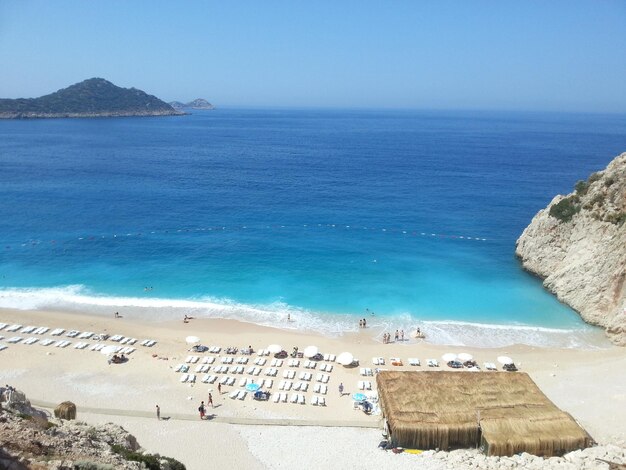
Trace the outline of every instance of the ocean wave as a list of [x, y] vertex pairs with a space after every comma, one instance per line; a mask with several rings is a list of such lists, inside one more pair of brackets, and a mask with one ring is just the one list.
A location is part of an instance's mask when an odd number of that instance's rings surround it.
[[[278, 328], [312, 332], [335, 337], [359, 331], [358, 321], [362, 314], [315, 312], [280, 302], [268, 304], [246, 304], [227, 299], [208, 297], [180, 299], [149, 297], [124, 297], [99, 294], [82, 285], [72, 285], [48, 288], [0, 288], [0, 308], [24, 310], [46, 310], [77, 311], [109, 317], [115, 311], [121, 311], [124, 315], [159, 321], [176, 320], [188, 315], [200, 318], [214, 318], [231, 319]], [[578, 348], [594, 348], [605, 347], [607, 343], [600, 329], [587, 326], [571, 329], [563, 329], [514, 324], [487, 324], [457, 321], [435, 320], [419, 320], [408, 313], [367, 317], [368, 331], [381, 342], [383, 333], [405, 330], [405, 344], [415, 344], [411, 332], [418, 328], [425, 333], [429, 343], [456, 346], [497, 348], [518, 344], [541, 347]]]

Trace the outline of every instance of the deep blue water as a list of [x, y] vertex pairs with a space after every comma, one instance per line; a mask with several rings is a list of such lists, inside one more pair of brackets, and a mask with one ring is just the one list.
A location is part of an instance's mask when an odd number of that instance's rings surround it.
[[[597, 333], [546, 291], [536, 279], [522, 271], [514, 255], [514, 242], [534, 215], [557, 194], [570, 192], [575, 182], [602, 168], [626, 147], [626, 116], [524, 113], [221, 109], [182, 117], [0, 121], [0, 307], [86, 309], [109, 314], [113, 309], [165, 318], [192, 312], [196, 315], [235, 317], [265, 324], [283, 324], [288, 310], [296, 321], [286, 327], [310, 328], [332, 334], [354, 328], [367, 307], [377, 314], [369, 320], [374, 329], [423, 326], [436, 342], [505, 344], [518, 341], [534, 344], [574, 345]], [[466, 323], [513, 325], [517, 328], [492, 329]]]

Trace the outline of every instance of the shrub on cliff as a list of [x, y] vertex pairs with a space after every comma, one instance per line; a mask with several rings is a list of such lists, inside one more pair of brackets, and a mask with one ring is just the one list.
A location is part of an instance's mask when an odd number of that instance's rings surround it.
[[577, 198], [573, 196], [570, 196], [563, 199], [556, 204], [551, 207], [549, 212], [550, 216], [554, 217], [559, 220], [563, 222], [569, 222], [575, 214], [579, 212], [580, 208], [576, 203]]

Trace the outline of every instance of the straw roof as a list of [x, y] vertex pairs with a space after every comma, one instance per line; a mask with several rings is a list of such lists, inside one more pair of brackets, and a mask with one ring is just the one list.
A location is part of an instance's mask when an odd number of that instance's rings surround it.
[[465, 373], [442, 371], [407, 372], [399, 371], [383, 371], [376, 375], [381, 405], [393, 440], [399, 446], [422, 449], [442, 449], [467, 448], [481, 446], [488, 455], [510, 455], [523, 451], [539, 455], [558, 455], [568, 451], [589, 446], [592, 442], [591, 438], [575, 421], [570, 415], [560, 410], [544, 395], [526, 373]]

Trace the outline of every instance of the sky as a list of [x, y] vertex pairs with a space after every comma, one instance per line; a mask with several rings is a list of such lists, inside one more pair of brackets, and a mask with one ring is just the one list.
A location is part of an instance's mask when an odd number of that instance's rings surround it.
[[626, 0], [424, 1], [412, 0], [218, 1], [68, 1], [0, 0], [0, 98], [37, 97], [91, 77], [103, 77], [120, 86], [140, 88], [167, 101], [202, 97], [219, 106], [447, 109], [480, 109], [626, 113]]

